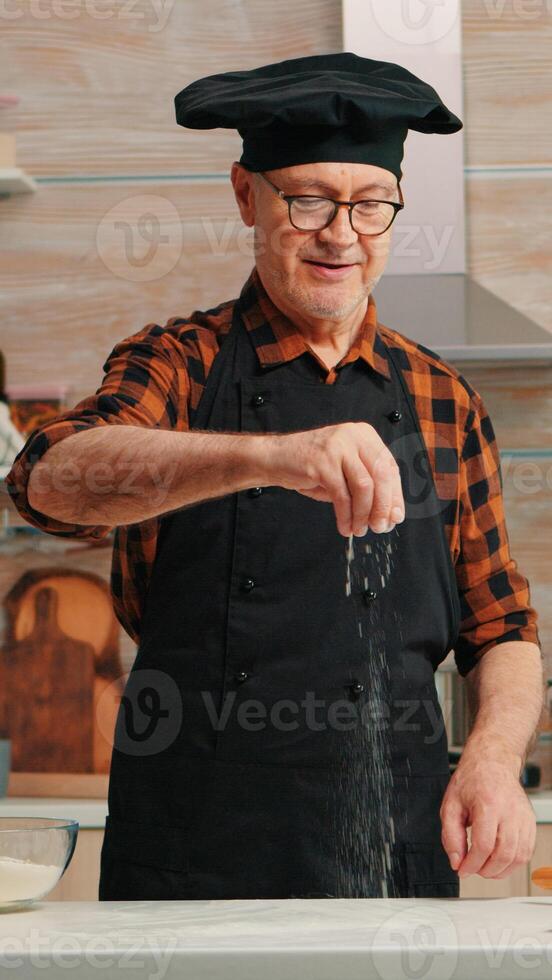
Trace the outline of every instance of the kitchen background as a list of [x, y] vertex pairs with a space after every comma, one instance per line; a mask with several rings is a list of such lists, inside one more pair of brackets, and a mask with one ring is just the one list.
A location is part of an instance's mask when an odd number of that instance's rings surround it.
[[[4, 251], [0, 274], [3, 303], [0, 337], [11, 420], [24, 436], [37, 422], [98, 388], [103, 362], [115, 343], [145, 325], [210, 307], [237, 294], [253, 263], [250, 231], [241, 225], [228, 175], [231, 162], [241, 154], [238, 134], [220, 130], [190, 133], [175, 125], [174, 94], [199, 75], [343, 49], [343, 8], [339, 0], [242, 0], [157, 0], [67, 0], [38, 3], [16, 0], [0, 13], [0, 235]], [[466, 272], [488, 290], [534, 326], [541, 356], [500, 357], [500, 329], [493, 357], [450, 358], [486, 400], [501, 451], [507, 520], [512, 554], [531, 584], [531, 603], [537, 608], [546, 675], [552, 679], [552, 621], [550, 544], [552, 531], [552, 317], [550, 217], [552, 210], [552, 11], [547, 0], [463, 0], [461, 6]], [[111, 557], [111, 539], [96, 544], [46, 535], [22, 523], [0, 483], [0, 578], [2, 695], [0, 709], [25, 686], [25, 668], [41, 673], [45, 689], [63, 691], [80, 711], [66, 720], [65, 732], [80, 732], [80, 743], [66, 735], [74, 753], [60, 759], [55, 750], [57, 725], [37, 696], [32, 735], [24, 713], [14, 720], [14, 755], [8, 793], [44, 795], [50, 786], [45, 773], [107, 773], [116, 678], [130, 667], [136, 648], [112, 617], [106, 589]], [[461, 745], [467, 721], [462, 683], [450, 657], [437, 677], [452, 745]], [[543, 717], [542, 734], [532, 757], [542, 768], [542, 786], [552, 786], [552, 742]], [[101, 796], [106, 786], [104, 775], [89, 796]], [[66, 796], [84, 794], [66, 780]], [[408, 329], [380, 314], [383, 321], [408, 334]], [[63, 665], [79, 663], [75, 678]], [[425, 78], [432, 82], [430, 50]], [[383, 57], [362, 47], [361, 55]]]

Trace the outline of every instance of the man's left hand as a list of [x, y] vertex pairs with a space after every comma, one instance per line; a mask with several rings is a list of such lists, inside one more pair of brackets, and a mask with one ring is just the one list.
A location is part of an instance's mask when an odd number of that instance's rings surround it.
[[[461, 877], [478, 874], [486, 878], [506, 878], [517, 868], [530, 862], [534, 849], [536, 838], [536, 821], [533, 809], [519, 780], [519, 757], [506, 760], [468, 754], [462, 757], [449, 782], [441, 804], [440, 813], [442, 828], [441, 840], [452, 866]], [[471, 846], [468, 853], [466, 829], [471, 825]]]

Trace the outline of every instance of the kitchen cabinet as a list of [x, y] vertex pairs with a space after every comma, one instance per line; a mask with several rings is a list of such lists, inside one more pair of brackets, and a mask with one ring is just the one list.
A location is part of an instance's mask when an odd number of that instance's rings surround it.
[[[58, 902], [77, 901], [97, 901], [98, 892], [100, 857], [107, 804], [105, 799], [60, 799], [13, 797], [0, 798], [0, 816], [53, 816], [77, 819], [80, 825], [75, 852], [68, 869], [56, 887], [45, 900]], [[485, 879], [477, 874], [460, 881], [460, 898], [506, 898], [520, 896], [548, 894], [530, 883], [530, 875], [533, 870], [544, 865], [552, 865], [552, 792], [536, 792], [527, 794], [534, 810], [537, 822], [537, 839], [534, 853], [530, 864], [519, 869], [505, 879]]]
[[102, 829], [94, 829], [88, 828], [79, 830], [75, 851], [69, 867], [57, 885], [45, 899], [51, 901], [98, 901], [98, 895], [100, 860], [100, 854], [104, 833]]
[[[472, 875], [460, 880], [460, 899], [481, 898], [506, 898], [518, 896], [525, 896], [529, 894], [530, 871], [532, 866], [525, 865], [519, 868], [506, 878], [502, 879], [486, 879], [480, 875]], [[539, 895], [548, 894], [538, 888]]]
[[[552, 823], [538, 826], [537, 831], [537, 838], [535, 850], [531, 861], [530, 872], [542, 866], [552, 866]], [[543, 895], [548, 893], [535, 885], [529, 879], [529, 895]]]
[[534, 885], [531, 881], [531, 873], [538, 868], [544, 866], [552, 866], [552, 792], [528, 793], [536, 815], [537, 823], [537, 832], [535, 848], [530, 863], [516, 870], [505, 879], [486, 879], [479, 875], [472, 875], [460, 880], [460, 898], [505, 898], [526, 895], [547, 895], [546, 891]]
[[[530, 865], [519, 868], [505, 879], [486, 879], [478, 875], [472, 875], [460, 882], [460, 898], [505, 898], [530, 895], [548, 894], [530, 883], [530, 874], [535, 868], [552, 864], [552, 825], [538, 825], [535, 851]], [[53, 901], [85, 900], [90, 901], [98, 900], [99, 860], [103, 834], [101, 830], [86, 829], [79, 832], [75, 853], [67, 871], [59, 883], [47, 898]]]

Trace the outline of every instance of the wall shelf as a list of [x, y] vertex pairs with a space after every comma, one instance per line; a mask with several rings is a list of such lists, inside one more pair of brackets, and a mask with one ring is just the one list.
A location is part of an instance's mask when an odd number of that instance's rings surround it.
[[0, 196], [4, 197], [18, 194], [31, 193], [37, 190], [38, 186], [34, 179], [22, 169], [17, 167], [11, 167], [9, 168], [0, 168]]

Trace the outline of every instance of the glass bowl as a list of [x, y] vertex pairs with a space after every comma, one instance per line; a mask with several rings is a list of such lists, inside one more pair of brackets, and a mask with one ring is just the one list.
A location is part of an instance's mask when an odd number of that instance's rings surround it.
[[8, 911], [31, 904], [48, 894], [58, 882], [69, 864], [75, 849], [79, 823], [75, 820], [56, 818], [15, 817], [0, 817], [0, 911]]

